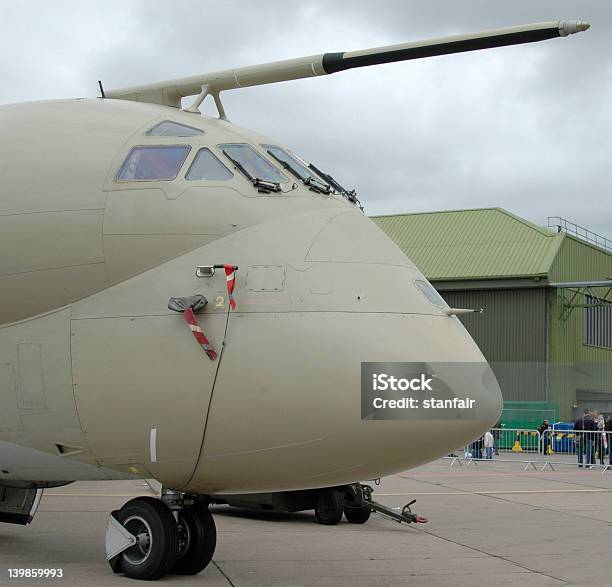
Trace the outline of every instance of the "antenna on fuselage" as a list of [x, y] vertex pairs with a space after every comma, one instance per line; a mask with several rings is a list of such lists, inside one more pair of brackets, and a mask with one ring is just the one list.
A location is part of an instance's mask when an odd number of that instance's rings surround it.
[[505, 28], [465, 35], [461, 35], [348, 52], [328, 53], [216, 72], [109, 91], [107, 97], [163, 105], [181, 108], [181, 99], [188, 96], [197, 96], [193, 104], [184, 110], [191, 112], [199, 112], [198, 107], [209, 94], [213, 96], [221, 119], [226, 117], [219, 96], [220, 92], [227, 90], [332, 74], [341, 71], [354, 68], [429, 57], [540, 41], [557, 37], [565, 37], [588, 29], [590, 25], [583, 21], [555, 21]]

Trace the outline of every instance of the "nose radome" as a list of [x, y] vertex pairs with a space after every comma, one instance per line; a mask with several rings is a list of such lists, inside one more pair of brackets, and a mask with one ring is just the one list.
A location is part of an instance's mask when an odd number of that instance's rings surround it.
[[335, 216], [320, 232], [308, 253], [307, 261], [334, 265], [339, 273], [348, 263], [360, 267], [360, 272], [353, 275], [355, 289], [363, 288], [363, 283], [371, 283], [382, 278], [381, 266], [387, 266], [384, 276], [386, 292], [382, 305], [375, 298], [362, 305], [362, 312], [387, 310], [392, 315], [406, 312], [407, 316], [396, 315], [392, 326], [387, 326], [382, 341], [372, 331], [371, 340], [378, 340], [378, 346], [355, 351], [355, 362], [371, 361], [373, 356], [379, 357], [378, 361], [410, 363], [421, 361], [431, 366], [445, 382], [450, 396], [470, 398], [474, 404], [473, 410], [431, 409], [398, 415], [405, 420], [363, 423], [362, 431], [373, 425], [363, 438], [375, 429], [371, 442], [380, 450], [378, 460], [380, 464], [388, 456], [388, 466], [397, 470], [414, 466], [415, 453], [408, 457], [405, 442], [415, 442], [420, 446], [421, 462], [444, 455], [482, 435], [498, 421], [503, 407], [503, 398], [495, 376], [478, 347], [457, 317], [446, 316], [443, 308], [437, 306], [415, 287], [415, 279], [425, 280], [416, 267], [379, 227], [362, 214], [353, 211]]
[[[496, 424], [502, 409], [501, 391], [492, 372], [473, 343], [465, 339], [462, 327], [449, 318], [419, 316], [415, 318], [408, 328], [400, 323], [394, 334], [388, 326], [388, 346], [376, 354], [390, 361], [413, 364], [423, 359], [424, 370], [435, 374], [445, 384], [441, 387], [434, 385], [434, 392], [409, 394], [421, 400], [419, 409], [395, 409], [385, 415], [390, 419], [361, 421], [358, 434], [354, 429], [351, 444], [362, 453], [364, 463], [363, 478], [384, 476], [413, 468], [462, 449]], [[424, 408], [424, 401], [443, 402], [454, 398], [468, 398], [474, 402], [472, 410], [461, 407]], [[409, 343], [409, 333], [421, 330], [416, 343]], [[430, 346], [437, 340], [441, 341], [436, 350]]]
[[498, 422], [501, 416], [503, 408], [503, 398], [501, 390], [494, 373], [492, 369], [489, 365], [482, 377], [482, 387], [483, 391], [482, 406], [482, 416], [484, 423], [488, 424], [482, 432], [483, 434], [489, 428], [494, 427]]
[[[417, 292], [414, 283], [415, 279], [425, 280], [418, 270], [393, 241], [370, 219], [355, 210], [336, 216], [323, 228], [310, 248], [307, 257], [307, 261], [331, 263], [362, 263], [363, 268], [360, 274], [355, 276], [356, 281], [374, 279], [376, 265], [394, 266], [398, 270], [384, 274], [388, 293], [389, 311], [394, 311], [391, 292], [409, 302], [401, 308], [407, 312], [439, 315], [445, 312], [430, 299], [425, 301], [422, 290]], [[482, 427], [492, 426], [498, 421], [503, 405], [501, 393], [495, 377], [482, 354], [467, 331], [456, 317], [439, 316], [447, 333], [439, 332], [440, 340], [452, 340], [452, 348], [438, 341], [437, 346], [447, 348], [442, 354], [430, 347], [428, 360], [440, 363], [439, 368], [443, 367], [457, 392], [474, 395], [482, 425], [474, 428], [476, 436]], [[407, 339], [390, 340], [390, 346], [394, 349], [407, 347]], [[411, 356], [420, 355], [420, 349], [414, 349]], [[423, 347], [427, 348], [427, 342], [422, 340]], [[412, 360], [408, 352], [405, 360]], [[411, 274], [411, 279], [406, 279], [406, 273]], [[380, 311], [378, 305], [371, 310]], [[367, 312], [367, 304], [362, 309]]]

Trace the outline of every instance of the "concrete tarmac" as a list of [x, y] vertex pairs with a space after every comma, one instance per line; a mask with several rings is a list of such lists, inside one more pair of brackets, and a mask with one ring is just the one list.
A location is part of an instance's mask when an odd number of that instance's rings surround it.
[[[375, 492], [376, 500], [396, 508], [416, 497], [415, 511], [431, 520], [426, 525], [399, 525], [375, 514], [363, 527], [343, 522], [333, 528], [316, 524], [313, 511], [291, 514], [271, 512], [251, 513], [219, 505], [213, 509], [218, 530], [218, 544], [213, 563], [202, 573], [194, 577], [167, 576], [160, 584], [181, 586], [202, 585], [210, 587], [245, 586], [319, 587], [420, 585], [433, 586], [511, 586], [612, 585], [612, 472], [565, 467], [554, 471], [523, 471], [521, 464], [488, 462], [451, 468], [448, 461], [441, 461], [384, 479]], [[135, 585], [130, 580], [112, 573], [104, 557], [104, 536], [107, 513], [135, 496], [154, 494], [147, 484], [140, 482], [77, 483], [46, 492], [34, 522], [27, 527], [0, 524], [0, 585]], [[63, 570], [63, 579], [9, 579], [8, 568], [54, 568]]]

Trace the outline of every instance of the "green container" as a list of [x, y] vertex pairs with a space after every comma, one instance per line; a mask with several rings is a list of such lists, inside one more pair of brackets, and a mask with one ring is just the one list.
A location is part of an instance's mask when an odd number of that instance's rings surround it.
[[505, 401], [501, 419], [502, 428], [533, 429], [537, 429], [545, 418], [552, 424], [559, 420], [559, 404], [555, 402], [541, 401], [537, 402], [521, 401]]

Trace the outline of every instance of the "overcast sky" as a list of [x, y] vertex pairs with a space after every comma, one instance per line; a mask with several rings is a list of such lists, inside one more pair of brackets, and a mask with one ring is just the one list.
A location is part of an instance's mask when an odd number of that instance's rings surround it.
[[586, 19], [593, 27], [585, 33], [533, 44], [353, 70], [319, 78], [226, 92], [223, 96], [230, 120], [271, 136], [333, 174], [348, 187], [356, 187], [369, 214], [500, 206], [542, 225], [548, 216], [560, 215], [612, 238], [612, 3], [601, 0], [514, 0], [505, 3], [488, 0], [348, 0], [293, 2], [274, 0], [199, 0], [78, 2], [55, 0], [51, 2], [20, 1], [0, 3], [0, 103], [67, 97], [95, 97], [98, 78], [112, 88], [317, 53], [343, 51], [541, 21]]

